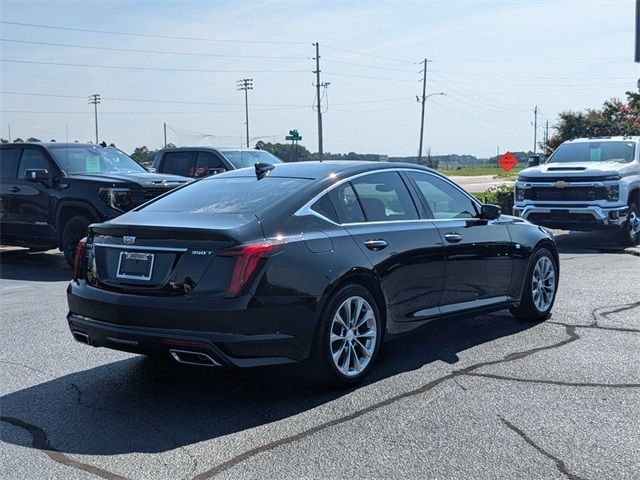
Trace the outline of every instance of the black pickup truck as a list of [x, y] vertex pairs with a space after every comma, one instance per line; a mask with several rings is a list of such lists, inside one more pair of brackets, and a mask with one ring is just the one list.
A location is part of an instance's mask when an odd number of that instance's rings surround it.
[[153, 171], [197, 178], [211, 175], [241, 168], [253, 167], [255, 163], [283, 163], [280, 159], [268, 152], [263, 150], [221, 148], [207, 147], [177, 147], [179, 148], [163, 149], [156, 154], [152, 167]]
[[63, 251], [69, 264], [73, 266], [75, 251], [79, 240], [85, 236], [89, 224], [111, 219], [162, 194], [191, 181], [187, 178], [174, 175], [150, 173], [123, 152], [116, 148], [90, 144], [53, 143], [26, 143], [4, 144], [0, 146], [0, 243], [5, 245], [24, 246], [36, 252], [58, 247]]

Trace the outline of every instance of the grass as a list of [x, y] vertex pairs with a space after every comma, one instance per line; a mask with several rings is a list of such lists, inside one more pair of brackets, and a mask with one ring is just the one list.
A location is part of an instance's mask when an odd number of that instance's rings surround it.
[[474, 166], [472, 167], [464, 167], [459, 170], [451, 169], [438, 169], [439, 172], [447, 176], [478, 176], [489, 175], [500, 178], [513, 179], [516, 177], [518, 172], [524, 168], [522, 167], [516, 167], [508, 172], [504, 172], [501, 168], [493, 167], [486, 167]]

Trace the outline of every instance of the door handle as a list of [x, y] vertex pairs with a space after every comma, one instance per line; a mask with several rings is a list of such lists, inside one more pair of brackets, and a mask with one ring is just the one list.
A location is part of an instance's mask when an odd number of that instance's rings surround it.
[[16, 193], [20, 191], [20, 188], [16, 186], [12, 186], [7, 190], [12, 193]]
[[456, 243], [460, 242], [463, 238], [461, 234], [453, 232], [448, 233], [444, 234], [444, 238], [450, 243]]
[[376, 251], [381, 250], [387, 247], [388, 246], [388, 242], [384, 240], [380, 239], [376, 239], [374, 240], [368, 240], [364, 242], [364, 245], [369, 249], [373, 251]]

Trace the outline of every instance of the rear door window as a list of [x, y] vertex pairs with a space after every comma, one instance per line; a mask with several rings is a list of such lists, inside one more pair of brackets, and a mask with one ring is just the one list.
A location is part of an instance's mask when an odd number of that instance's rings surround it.
[[165, 152], [161, 170], [162, 173], [191, 177], [195, 176], [195, 161], [197, 152], [189, 151], [177, 151], [173, 152]]
[[366, 221], [380, 221], [413, 220], [419, 218], [417, 211], [410, 194], [400, 175], [396, 172], [382, 172], [356, 178], [351, 182], [366, 216]]
[[345, 183], [330, 191], [328, 194], [337, 213], [340, 223], [357, 223], [365, 221], [365, 217], [355, 192], [351, 184], [349, 183]]
[[0, 148], [0, 178], [7, 179], [15, 179], [17, 171], [17, 148], [11, 147], [6, 148]]
[[225, 172], [226, 168], [221, 159], [215, 154], [211, 152], [198, 152], [194, 177], [201, 177]]

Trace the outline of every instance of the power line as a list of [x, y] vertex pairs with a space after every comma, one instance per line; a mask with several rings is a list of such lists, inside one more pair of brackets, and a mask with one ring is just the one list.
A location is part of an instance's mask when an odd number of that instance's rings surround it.
[[10, 25], [21, 26], [35, 28], [49, 29], [93, 33], [134, 37], [153, 38], [157, 38], [175, 40], [185, 40], [224, 43], [252, 44], [275, 45], [307, 45], [307, 42], [264, 41], [221, 39], [199, 37], [175, 36], [167, 35], [136, 33], [117, 31], [91, 29], [72, 27], [67, 27], [39, 24], [35, 24], [20, 22], [6, 21], [2, 20], [0, 23]]
[[191, 69], [164, 67], [130, 66], [103, 65], [93, 64], [74, 64], [58, 62], [51, 62], [33, 61], [10, 59], [0, 59], [0, 62], [5, 62], [25, 64], [45, 65], [52, 66], [61, 66], [87, 68], [119, 69], [122, 70], [167, 71], [206, 73], [245, 73], [249, 71], [253, 73], [309, 73], [305, 70], [238, 70], [221, 70], [199, 69]]
[[325, 59], [324, 62], [332, 63], [351, 66], [381, 70], [399, 72], [415, 74], [414, 70], [401, 69], [389, 67], [384, 67], [375, 65], [354, 63], [350, 62], [334, 60], [329, 60]]
[[[120, 102], [145, 103], [176, 104], [201, 105], [232, 106], [242, 106], [242, 103], [217, 102], [199, 101], [184, 101], [164, 99], [118, 98], [114, 97], [101, 97], [105, 100]], [[0, 94], [13, 95], [47, 97], [54, 97], [80, 99], [85, 99], [86, 96], [33, 92], [0, 91]], [[378, 103], [396, 102], [402, 100], [407, 100], [408, 96], [399, 97], [371, 100], [354, 101], [348, 102], [335, 103], [332, 105], [339, 106]], [[258, 104], [254, 103], [253, 106], [270, 107], [309, 107], [309, 104]]]
[[383, 56], [367, 53], [352, 50], [331, 46], [323, 45], [323, 47], [332, 50], [339, 51], [356, 55], [384, 60], [392, 61], [402, 63], [415, 65], [416, 62], [411, 61], [403, 59], [396, 58]]
[[513, 75], [498, 73], [494, 73], [486, 74], [482, 73], [458, 72], [436, 70], [437, 73], [449, 75], [455, 75], [469, 77], [505, 78], [543, 80], [576, 80], [580, 79], [593, 80], [626, 80], [628, 77], [589, 77], [581, 75], [575, 76], [543, 76], [521, 75]]
[[365, 79], [372, 80], [378, 80], [389, 81], [402, 82], [415, 83], [415, 80], [402, 79], [398, 78], [380, 77], [363, 75], [351, 74], [340, 73], [334, 72], [329, 72], [325, 71], [324, 73], [328, 75], [340, 76], [345, 77]]
[[258, 55], [243, 55], [221, 54], [215, 54], [191, 52], [179, 51], [155, 50], [132, 49], [124, 48], [70, 44], [20, 40], [14, 39], [0, 38], [0, 42], [5, 42], [48, 46], [97, 50], [135, 53], [154, 54], [162, 54], [188, 56], [203, 57], [228, 58], [268, 59], [289, 59], [304, 60], [308, 57]]

